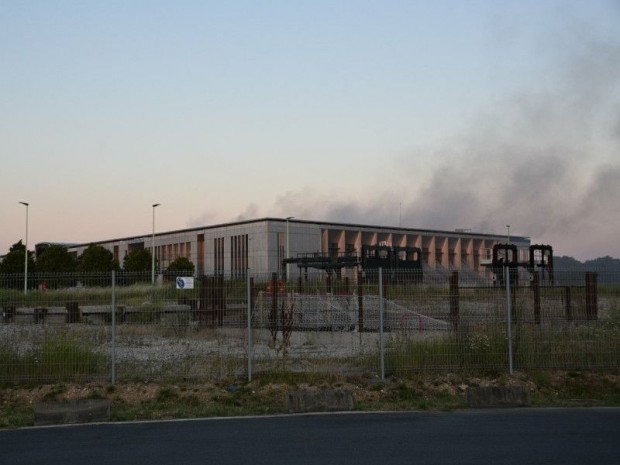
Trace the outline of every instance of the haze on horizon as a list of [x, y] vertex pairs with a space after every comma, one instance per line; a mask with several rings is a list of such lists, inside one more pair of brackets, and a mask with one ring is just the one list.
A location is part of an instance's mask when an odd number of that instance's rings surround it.
[[150, 233], [153, 203], [157, 203], [157, 230], [164, 231], [268, 216], [445, 230], [465, 228], [479, 232], [503, 234], [508, 223], [513, 234], [531, 237], [533, 243], [552, 244], [555, 254], [585, 259], [620, 254], [620, 4], [614, 0], [477, 1], [387, 2], [267, 2], [234, 1], [221, 4], [188, 0], [173, 3], [137, 0], [130, 2], [6, 2], [0, 5], [0, 154], [0, 256], [25, 235], [25, 208], [17, 202], [29, 202], [29, 248], [40, 241], [85, 242]]

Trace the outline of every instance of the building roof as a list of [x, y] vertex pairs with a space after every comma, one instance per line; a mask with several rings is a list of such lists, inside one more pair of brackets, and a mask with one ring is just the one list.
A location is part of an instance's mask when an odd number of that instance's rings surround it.
[[[352, 223], [345, 223], [324, 221], [308, 220], [294, 218], [289, 220], [292, 223], [314, 225], [325, 228], [384, 230], [401, 233], [426, 234], [452, 236], [486, 237], [493, 238], [503, 237], [499, 234], [479, 233], [461, 229], [456, 229], [452, 231], [392, 226]], [[174, 234], [181, 234], [221, 228], [246, 225], [265, 222], [277, 222], [286, 223], [286, 218], [268, 217], [262, 218], [215, 224], [168, 231], [155, 232], [155, 236], [162, 236]], [[148, 237], [153, 233], [145, 233], [145, 234], [116, 238], [104, 240], [92, 241], [80, 244], [71, 244], [72, 247], [77, 247], [86, 246], [92, 244], [98, 244], [122, 241], [130, 242]], [[529, 241], [529, 237], [523, 236], [511, 235], [510, 239], [514, 241]]]

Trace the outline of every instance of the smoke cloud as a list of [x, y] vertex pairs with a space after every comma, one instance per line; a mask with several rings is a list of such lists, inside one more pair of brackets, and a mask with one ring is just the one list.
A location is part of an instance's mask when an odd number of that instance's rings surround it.
[[[293, 211], [300, 217], [369, 224], [398, 225], [426, 229], [468, 228], [480, 232], [501, 233], [509, 223], [515, 233], [531, 236], [533, 241], [552, 244], [557, 253], [589, 258], [605, 255], [620, 256], [620, 77], [620, 45], [582, 37], [576, 48], [554, 73], [547, 86], [520, 92], [488, 110], [471, 124], [468, 134], [455, 139], [453, 143], [427, 155], [429, 159], [438, 160], [430, 177], [422, 180], [418, 189], [396, 192], [385, 191], [379, 196], [370, 194], [362, 199], [333, 200], [333, 196], [322, 196], [307, 189], [301, 192], [289, 192], [277, 198], [274, 210], [286, 214]], [[416, 166], [403, 166], [403, 176], [415, 178]]]
[[[608, 255], [620, 257], [620, 44], [579, 27], [566, 29], [556, 44], [555, 63], [549, 63], [549, 69], [540, 83], [502, 99], [473, 118], [465, 132], [422, 156], [412, 153], [410, 161], [396, 161], [402, 181], [378, 183], [358, 198], [344, 195], [340, 192], [318, 192], [310, 186], [283, 193], [276, 198], [272, 207], [263, 212], [255, 205], [251, 205], [235, 219], [255, 218], [261, 215], [284, 217], [294, 214], [299, 219], [447, 230], [465, 228], [484, 233], [503, 233], [509, 223], [514, 234], [530, 236], [534, 243], [552, 244], [557, 255], [570, 255], [582, 259]], [[420, 161], [432, 167], [429, 176], [419, 179]]]

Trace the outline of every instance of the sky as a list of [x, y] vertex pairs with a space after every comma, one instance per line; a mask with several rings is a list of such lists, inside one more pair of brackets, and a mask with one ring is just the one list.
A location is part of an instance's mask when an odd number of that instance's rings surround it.
[[45, 241], [82, 243], [151, 233], [154, 202], [157, 231], [167, 231], [253, 218], [294, 216], [299, 219], [447, 230], [468, 229], [481, 233], [504, 234], [509, 223], [511, 234], [530, 237], [533, 243], [553, 245], [555, 255], [568, 255], [583, 260], [609, 255], [620, 258], [620, 0], [595, 0], [283, 1], [83, 1], [8, 0], [0, 3], [0, 255], [28, 234], [28, 246]]

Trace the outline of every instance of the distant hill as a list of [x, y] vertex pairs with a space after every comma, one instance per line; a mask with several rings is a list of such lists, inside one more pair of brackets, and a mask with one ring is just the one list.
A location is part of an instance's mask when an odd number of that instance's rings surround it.
[[620, 272], [620, 260], [609, 256], [602, 257], [582, 262], [572, 257], [565, 256], [553, 257], [554, 268], [558, 270], [575, 271], [615, 272]]
[[559, 272], [595, 272], [600, 273], [599, 279], [599, 283], [615, 283], [620, 282], [620, 259], [618, 259], [608, 256], [582, 262], [572, 257], [563, 256], [553, 257], [554, 269]]

